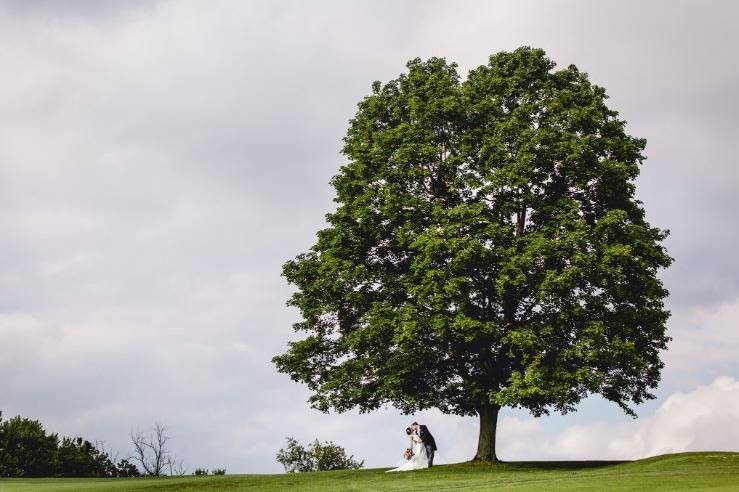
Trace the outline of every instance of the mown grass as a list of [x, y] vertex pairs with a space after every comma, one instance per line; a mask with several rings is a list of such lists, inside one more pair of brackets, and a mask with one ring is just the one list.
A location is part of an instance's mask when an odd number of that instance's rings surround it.
[[739, 453], [717, 452], [703, 452], [666, 455], [630, 462], [510, 462], [493, 464], [469, 463], [436, 466], [427, 470], [388, 474], [383, 469], [271, 475], [229, 475], [223, 476], [125, 479], [0, 479], [0, 491], [118, 491], [153, 490], [184, 491], [207, 490], [310, 491], [365, 490], [370, 491], [489, 490], [542, 491], [562, 490], [585, 491], [616, 490], [620, 491], [705, 490], [739, 490]]

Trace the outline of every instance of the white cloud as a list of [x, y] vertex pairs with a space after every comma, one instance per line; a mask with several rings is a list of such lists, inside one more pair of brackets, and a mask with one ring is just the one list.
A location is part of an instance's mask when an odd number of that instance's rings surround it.
[[618, 423], [598, 421], [572, 425], [553, 435], [546, 432], [543, 421], [516, 417], [503, 418], [499, 424], [499, 437], [498, 452], [501, 459], [516, 460], [555, 459], [637, 459], [661, 454], [694, 451], [717, 450], [738, 451], [739, 429], [736, 424], [739, 420], [739, 381], [731, 377], [725, 376], [718, 378], [708, 385], [699, 387], [690, 392], [677, 392], [666, 398], [653, 415], [641, 419]]
[[736, 374], [739, 369], [739, 361], [736, 356], [739, 352], [739, 298], [716, 306], [706, 307], [701, 306], [690, 309], [678, 309], [670, 323], [670, 334], [673, 339], [664, 358], [669, 372], [683, 378], [690, 378], [692, 384], [696, 377], [704, 377], [707, 371], [714, 376], [728, 372]]

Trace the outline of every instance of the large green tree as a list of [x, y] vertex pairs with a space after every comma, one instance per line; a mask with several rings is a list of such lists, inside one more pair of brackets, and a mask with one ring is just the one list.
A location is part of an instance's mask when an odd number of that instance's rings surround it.
[[661, 244], [668, 232], [648, 225], [642, 203], [635, 198], [635, 180], [644, 157], [645, 141], [625, 134], [625, 122], [605, 104], [606, 93], [573, 65], [558, 70], [542, 50], [525, 47], [493, 55], [462, 82], [455, 65], [438, 58], [408, 62], [408, 72], [385, 84], [375, 82], [350, 123], [343, 151], [348, 161], [332, 180], [337, 205], [310, 250], [283, 264], [283, 275], [298, 288], [287, 304], [298, 307], [302, 316], [294, 330], [307, 334], [273, 360], [279, 370], [312, 389], [310, 404], [321, 411], [372, 410], [389, 403], [406, 413], [431, 408], [458, 415], [479, 415], [480, 431], [476, 460], [496, 460], [495, 437], [500, 407], [522, 407], [538, 416], [552, 411], [569, 412], [588, 394], [598, 393], [634, 416], [633, 406], [653, 397], [661, 372], [660, 351], [666, 349], [666, 290], [656, 275], [672, 261]]

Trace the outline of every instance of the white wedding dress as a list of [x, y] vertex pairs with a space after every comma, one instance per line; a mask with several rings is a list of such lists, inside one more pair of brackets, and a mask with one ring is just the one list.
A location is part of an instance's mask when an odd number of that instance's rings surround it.
[[[425, 446], [415, 434], [412, 439], [413, 439], [412, 451], [414, 453], [410, 460], [408, 460], [402, 465], [396, 468], [386, 471], [390, 472], [409, 471], [414, 470], [428, 468], [428, 458]], [[415, 441], [417, 437], [420, 441]]]

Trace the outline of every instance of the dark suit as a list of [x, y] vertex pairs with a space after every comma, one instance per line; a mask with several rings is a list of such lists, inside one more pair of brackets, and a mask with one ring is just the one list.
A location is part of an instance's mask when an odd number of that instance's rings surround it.
[[419, 435], [426, 449], [427, 454], [429, 467], [433, 465], [434, 454], [437, 449], [436, 443], [434, 438], [425, 425], [419, 425]]

